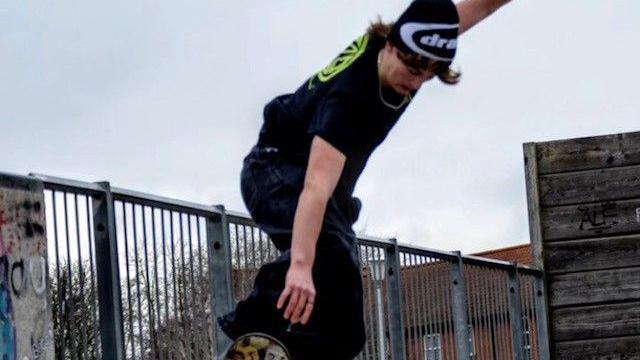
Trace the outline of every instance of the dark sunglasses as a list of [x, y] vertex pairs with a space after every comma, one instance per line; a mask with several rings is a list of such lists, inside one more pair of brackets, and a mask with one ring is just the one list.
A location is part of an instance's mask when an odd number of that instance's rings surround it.
[[412, 69], [419, 71], [425, 71], [437, 75], [445, 72], [449, 67], [451, 63], [432, 59], [416, 54], [408, 54], [401, 51], [397, 49], [398, 58], [402, 61], [404, 65]]

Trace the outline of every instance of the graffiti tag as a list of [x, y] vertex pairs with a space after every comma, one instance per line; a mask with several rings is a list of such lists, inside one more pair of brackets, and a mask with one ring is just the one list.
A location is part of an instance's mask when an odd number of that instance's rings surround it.
[[617, 205], [615, 202], [607, 202], [592, 206], [577, 206], [582, 215], [581, 221], [579, 229], [584, 230], [592, 231], [596, 233], [600, 233], [611, 228], [619, 222], [614, 219], [618, 216]]
[[29, 282], [37, 296], [41, 297], [46, 292], [46, 282], [45, 261], [42, 256], [31, 256], [28, 260], [28, 270], [26, 273], [24, 261], [25, 260], [21, 259], [13, 263], [11, 267], [11, 287], [16, 297], [21, 297], [26, 289]]

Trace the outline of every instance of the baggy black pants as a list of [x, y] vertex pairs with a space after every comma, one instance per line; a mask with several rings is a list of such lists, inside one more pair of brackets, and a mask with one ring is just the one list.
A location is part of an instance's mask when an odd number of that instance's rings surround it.
[[290, 264], [291, 235], [294, 216], [306, 168], [287, 161], [274, 154], [266, 153], [255, 147], [244, 160], [241, 176], [241, 188], [244, 201], [257, 225], [269, 235], [275, 246], [281, 251], [281, 255], [274, 261], [263, 265], [256, 277], [252, 291], [247, 298], [239, 302], [235, 310], [217, 319], [225, 334], [234, 339], [245, 333], [255, 331], [266, 332], [282, 340], [289, 350], [294, 360], [333, 359], [352, 359], [360, 353], [365, 341], [365, 333], [363, 313], [362, 282], [355, 235], [351, 228], [359, 213], [360, 203], [355, 197], [352, 212], [345, 214], [339, 210], [334, 198], [328, 203], [322, 229], [318, 240], [312, 273], [316, 294], [313, 312], [306, 325], [298, 323], [289, 327], [289, 321], [283, 317], [285, 307], [279, 310], [275, 306], [284, 288], [286, 275]]

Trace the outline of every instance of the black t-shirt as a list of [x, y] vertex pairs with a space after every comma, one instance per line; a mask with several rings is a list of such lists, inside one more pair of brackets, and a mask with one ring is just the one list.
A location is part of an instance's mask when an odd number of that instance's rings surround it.
[[385, 39], [373, 38], [365, 34], [357, 39], [324, 69], [310, 78], [292, 94], [278, 96], [266, 105], [264, 111], [264, 123], [261, 129], [258, 144], [262, 146], [271, 146], [279, 148], [285, 155], [297, 155], [305, 165], [308, 159], [312, 138], [317, 135], [334, 146], [346, 156], [346, 163], [333, 195], [342, 209], [347, 209], [357, 180], [363, 170], [370, 155], [385, 138], [406, 108], [408, 101], [396, 110], [384, 104], [380, 98], [380, 90], [387, 102], [395, 105], [402, 103], [403, 97], [396, 93], [385, 89], [380, 89], [377, 66], [378, 53], [384, 47]]

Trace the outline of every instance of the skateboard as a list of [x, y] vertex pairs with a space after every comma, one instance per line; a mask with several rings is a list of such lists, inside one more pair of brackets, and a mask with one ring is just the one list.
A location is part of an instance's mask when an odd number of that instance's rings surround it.
[[254, 332], [243, 335], [237, 338], [222, 355], [219, 359], [222, 360], [291, 360], [289, 353], [285, 346], [277, 339], [265, 333]]

